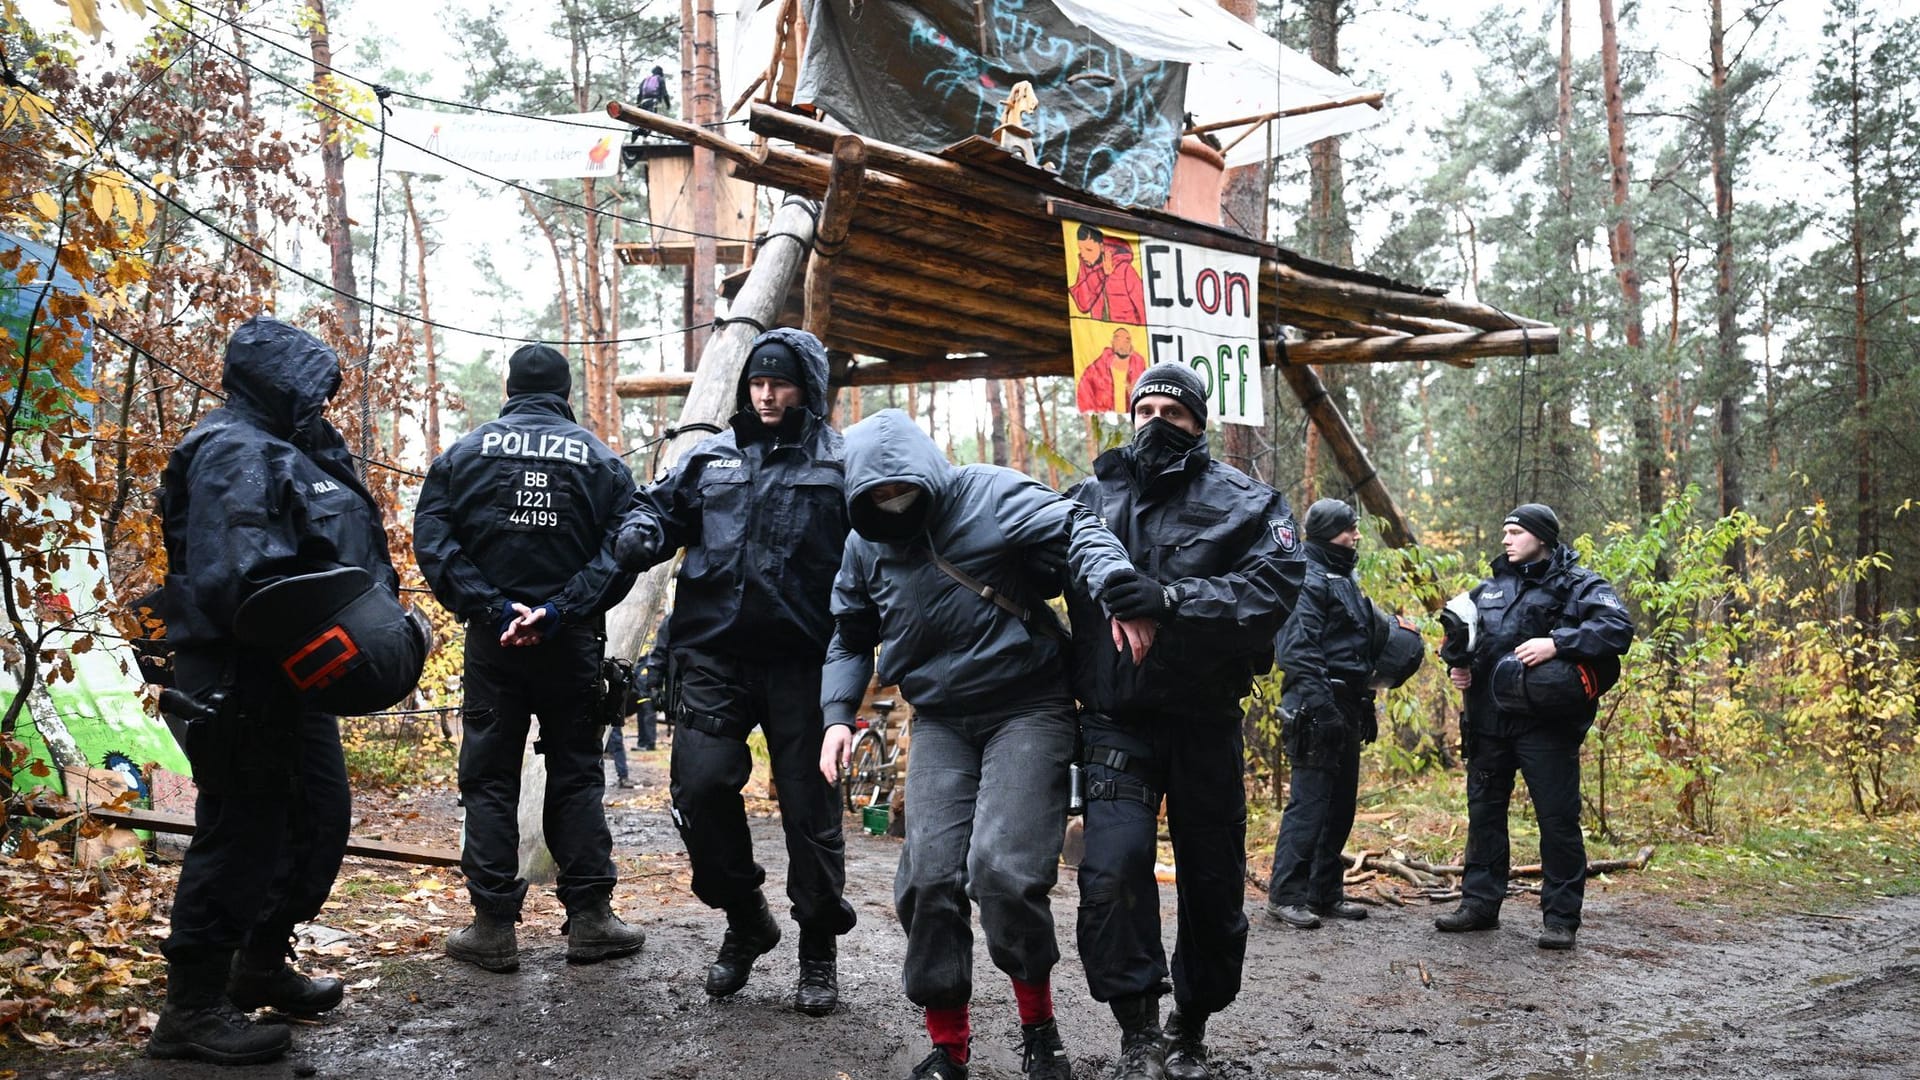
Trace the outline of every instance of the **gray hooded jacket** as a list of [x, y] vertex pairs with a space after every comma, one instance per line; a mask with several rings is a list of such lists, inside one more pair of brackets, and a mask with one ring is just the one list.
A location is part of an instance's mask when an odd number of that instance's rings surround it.
[[[1097, 600], [1107, 575], [1132, 566], [1120, 543], [1092, 512], [1020, 472], [986, 464], [954, 467], [905, 412], [885, 409], [846, 432], [847, 500], [853, 527], [833, 590], [832, 610], [837, 626], [823, 675], [822, 698], [826, 724], [850, 724], [874, 670], [873, 648], [879, 643], [881, 682], [897, 683], [918, 712], [936, 716], [998, 711], [1049, 699], [1070, 702], [1065, 648], [1057, 637], [1038, 631], [962, 585], [929, 560], [928, 550], [937, 552], [967, 574], [1029, 610], [1031, 619], [1053, 619], [1027, 569], [1027, 547], [1066, 542], [1071, 572]], [[908, 482], [925, 493], [905, 515], [882, 515], [864, 495], [877, 485]]]

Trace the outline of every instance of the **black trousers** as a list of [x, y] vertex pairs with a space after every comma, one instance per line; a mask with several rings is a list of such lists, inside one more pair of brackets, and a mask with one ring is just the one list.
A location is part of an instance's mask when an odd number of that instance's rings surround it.
[[616, 880], [604, 807], [603, 743], [595, 714], [600, 692], [599, 672], [605, 637], [596, 627], [564, 626], [536, 646], [502, 647], [490, 626], [476, 623], [468, 626], [464, 674], [463, 732], [459, 761], [459, 782], [466, 816], [462, 866], [475, 910], [517, 919], [528, 885], [518, 874], [520, 775], [531, 718], [538, 715], [540, 727], [535, 749], [544, 758], [547, 774], [543, 819], [544, 838], [558, 866], [557, 893], [569, 910], [609, 897]]
[[[161, 948], [175, 964], [212, 964], [239, 949], [266, 959], [288, 949], [295, 925], [317, 916], [330, 892], [343, 858], [350, 821], [350, 793], [337, 722], [331, 715], [300, 711], [296, 698], [270, 673], [244, 675], [235, 690], [243, 703], [235, 730], [235, 758], [230, 770], [194, 766], [210, 778], [230, 771], [224, 782], [201, 781], [195, 808], [196, 832], [186, 853], [173, 905], [171, 934]], [[177, 662], [180, 689], [201, 697], [221, 681], [218, 665], [183, 656]]]
[[1283, 735], [1292, 768], [1290, 790], [1279, 833], [1268, 894], [1272, 905], [1326, 909], [1341, 901], [1345, 866], [1340, 856], [1355, 818], [1363, 720], [1371, 715], [1372, 703], [1367, 698], [1336, 698], [1337, 717], [1309, 717], [1294, 711]]
[[1506, 894], [1510, 864], [1508, 816], [1516, 772], [1525, 777], [1539, 826], [1542, 870], [1541, 908], [1545, 925], [1577, 928], [1580, 924], [1587, 859], [1580, 827], [1579, 750], [1583, 733], [1545, 724], [1508, 738], [1475, 732], [1467, 779], [1469, 821], [1463, 880], [1463, 903], [1496, 913]]
[[[1218, 1013], [1233, 1001], [1240, 989], [1248, 929], [1244, 906], [1246, 804], [1242, 779], [1243, 739], [1238, 708], [1199, 715], [1149, 714], [1118, 718], [1089, 713], [1082, 716], [1087, 798], [1077, 942], [1092, 996], [1099, 1001], [1166, 992], [1169, 969], [1160, 932], [1159, 888], [1154, 873], [1159, 799], [1165, 795], [1176, 869], [1177, 927], [1171, 974], [1176, 1005], [1189, 1015]], [[1122, 750], [1129, 758], [1125, 770], [1094, 763], [1104, 748]]]
[[726, 910], [742, 905], [765, 883], [766, 871], [754, 858], [742, 793], [753, 768], [746, 738], [755, 726], [762, 728], [768, 746], [789, 861], [787, 888], [793, 918], [803, 929], [839, 935], [853, 929], [856, 915], [845, 898], [845, 843], [837, 795], [817, 767], [824, 734], [819, 702], [821, 666], [818, 661], [768, 662], [694, 650], [676, 650], [672, 655], [675, 730], [670, 764], [672, 811], [692, 864], [692, 892], [710, 907]]

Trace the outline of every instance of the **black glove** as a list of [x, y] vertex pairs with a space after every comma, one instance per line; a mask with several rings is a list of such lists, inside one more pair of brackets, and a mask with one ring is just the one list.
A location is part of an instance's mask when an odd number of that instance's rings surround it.
[[1157, 581], [1130, 568], [1115, 571], [1107, 577], [1103, 587], [1103, 599], [1109, 613], [1115, 617], [1124, 620], [1145, 618], [1164, 621], [1172, 616], [1175, 605], [1171, 590]]
[[1024, 548], [1026, 574], [1042, 598], [1049, 599], [1059, 596], [1065, 589], [1068, 560], [1064, 544], [1056, 543], [1042, 543]]
[[634, 572], [645, 570], [661, 561], [662, 538], [656, 529], [640, 527], [627, 527], [621, 531], [616, 540], [615, 549], [616, 559], [623, 570]]

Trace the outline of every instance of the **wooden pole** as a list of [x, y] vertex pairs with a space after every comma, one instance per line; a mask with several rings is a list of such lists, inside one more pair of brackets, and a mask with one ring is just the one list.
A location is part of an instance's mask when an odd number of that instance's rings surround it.
[[817, 240], [806, 269], [804, 329], [824, 341], [827, 337], [834, 278], [838, 259], [847, 246], [852, 216], [859, 201], [865, 177], [866, 143], [857, 135], [845, 135], [835, 141], [829, 179], [817, 232]]
[[[694, 143], [691, 166], [691, 190], [694, 232], [693, 259], [689, 269], [692, 297], [689, 345], [696, 357], [700, 355], [710, 332], [714, 309], [717, 258], [716, 243], [717, 210], [716, 205], [717, 172], [714, 149], [703, 143]], [[704, 128], [718, 119], [719, 101], [716, 34], [713, 0], [694, 0], [692, 93], [688, 96], [689, 120]]]
[[1381, 337], [1320, 339], [1283, 345], [1276, 337], [1262, 342], [1263, 362], [1272, 365], [1313, 365], [1382, 363], [1418, 360], [1436, 360], [1461, 367], [1472, 367], [1469, 357], [1554, 354], [1558, 352], [1559, 332], [1556, 328]]
[[1335, 461], [1368, 511], [1381, 519], [1383, 540], [1392, 548], [1412, 547], [1416, 541], [1393, 499], [1379, 479], [1372, 462], [1330, 397], [1324, 385], [1310, 367], [1281, 364], [1279, 371], [1334, 455]]
[[[771, 220], [767, 238], [732, 306], [730, 320], [709, 337], [677, 423], [682, 430], [664, 447], [663, 460], [674, 464], [708, 433], [685, 430], [693, 422], [722, 426], [733, 409], [737, 386], [750, 343], [758, 333], [753, 324], [770, 325], [781, 307], [813, 241], [817, 207], [809, 200], [789, 195]], [[644, 574], [629, 595], [607, 614], [608, 655], [636, 660], [659, 616], [677, 560], [668, 560]]]

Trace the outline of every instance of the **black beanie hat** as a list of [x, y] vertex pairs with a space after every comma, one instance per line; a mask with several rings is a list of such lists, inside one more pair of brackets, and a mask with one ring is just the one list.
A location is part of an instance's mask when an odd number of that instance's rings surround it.
[[743, 382], [758, 377], [768, 377], [782, 379], [804, 389], [806, 385], [803, 373], [803, 362], [797, 352], [785, 342], [775, 338], [767, 338], [754, 345], [749, 355], [743, 375]]
[[507, 397], [531, 393], [551, 393], [566, 399], [571, 393], [571, 368], [567, 360], [561, 353], [547, 345], [529, 344], [519, 348], [510, 356], [506, 386]]
[[1325, 543], [1357, 525], [1357, 514], [1351, 506], [1342, 500], [1323, 497], [1309, 507], [1304, 524], [1305, 535], [1308, 540]]
[[1553, 509], [1545, 504], [1529, 503], [1516, 507], [1503, 521], [1503, 525], [1514, 524], [1534, 535], [1550, 548], [1559, 543], [1560, 523]]
[[1148, 367], [1137, 380], [1129, 399], [1129, 411], [1133, 409], [1143, 396], [1162, 395], [1172, 397], [1186, 407], [1203, 429], [1206, 425], [1208, 416], [1205, 385], [1188, 365], [1175, 362], [1161, 362]]

